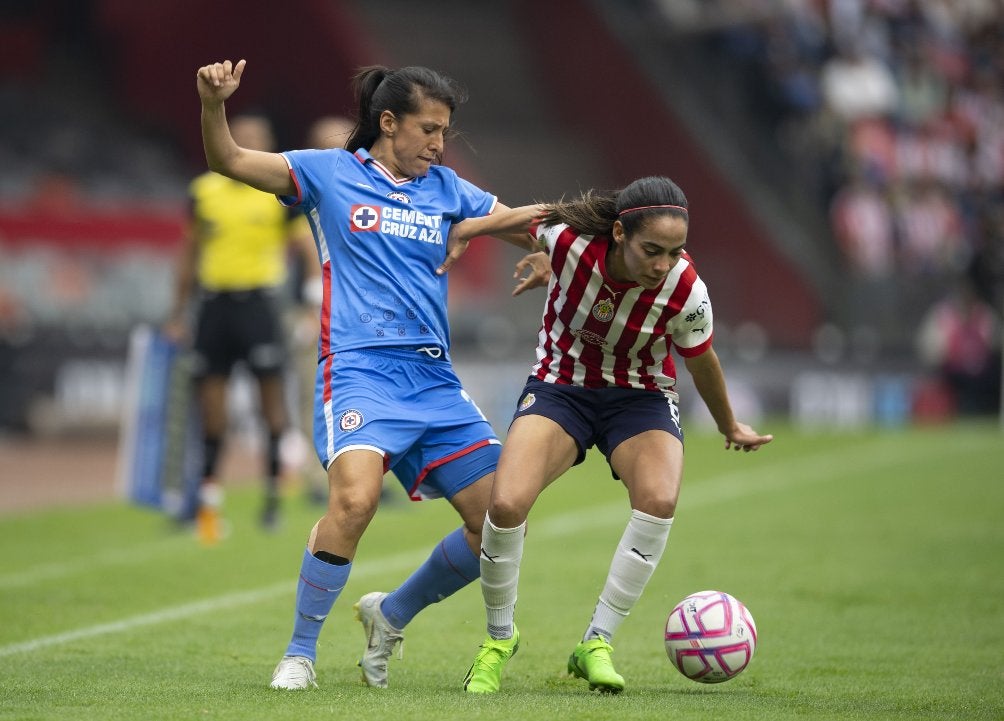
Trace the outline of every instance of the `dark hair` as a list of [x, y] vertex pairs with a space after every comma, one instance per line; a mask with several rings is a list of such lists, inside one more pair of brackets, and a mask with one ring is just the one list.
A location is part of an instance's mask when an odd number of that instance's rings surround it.
[[466, 101], [467, 94], [454, 80], [426, 67], [410, 66], [394, 70], [381, 66], [368, 66], [360, 69], [353, 79], [353, 87], [357, 102], [357, 124], [344, 146], [352, 153], [361, 148], [369, 149], [380, 136], [379, 118], [382, 112], [388, 110], [398, 117], [418, 112], [421, 99], [440, 101], [450, 109], [451, 117], [457, 106]]
[[618, 191], [587, 191], [575, 200], [546, 204], [541, 223], [547, 225], [564, 222], [581, 234], [610, 236], [614, 221], [620, 219], [626, 234], [630, 236], [653, 216], [665, 213], [677, 215], [689, 220], [687, 211], [688, 203], [683, 191], [671, 179], [661, 176], [651, 176], [636, 180]]

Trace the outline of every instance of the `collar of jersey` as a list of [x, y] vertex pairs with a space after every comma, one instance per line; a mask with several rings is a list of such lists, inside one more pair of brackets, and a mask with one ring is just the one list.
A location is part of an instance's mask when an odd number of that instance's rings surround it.
[[381, 163], [370, 154], [368, 150], [360, 148], [356, 150], [354, 154], [359, 161], [365, 165], [369, 164], [391, 183], [397, 186], [412, 182], [415, 178], [398, 179]]

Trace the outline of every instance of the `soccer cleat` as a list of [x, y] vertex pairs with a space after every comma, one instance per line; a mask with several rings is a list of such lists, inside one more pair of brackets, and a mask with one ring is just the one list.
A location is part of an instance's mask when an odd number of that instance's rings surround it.
[[207, 505], [199, 506], [196, 517], [196, 532], [199, 542], [205, 546], [213, 546], [220, 542], [223, 534], [222, 529], [222, 525], [219, 510], [215, 507]]
[[590, 690], [598, 690], [603, 693], [620, 693], [625, 685], [623, 677], [615, 671], [611, 659], [612, 647], [604, 638], [594, 638], [579, 643], [569, 658], [567, 668], [568, 673], [588, 681]]
[[464, 690], [470, 693], [496, 693], [500, 690], [502, 673], [510, 658], [518, 651], [520, 638], [518, 630], [514, 624], [512, 638], [502, 640], [489, 637], [481, 645], [473, 663], [465, 678], [463, 686]]
[[388, 660], [393, 652], [394, 646], [400, 642], [400, 652], [403, 657], [403, 632], [391, 626], [379, 607], [387, 594], [380, 592], [373, 592], [363, 596], [353, 607], [356, 613], [356, 618], [362, 623], [367, 640], [367, 645], [358, 664], [361, 669], [363, 681], [370, 687], [384, 688], [388, 687]]
[[317, 687], [313, 663], [309, 658], [301, 656], [284, 656], [276, 667], [273, 673], [270, 687], [274, 689], [291, 690], [300, 690], [307, 689], [311, 686]]

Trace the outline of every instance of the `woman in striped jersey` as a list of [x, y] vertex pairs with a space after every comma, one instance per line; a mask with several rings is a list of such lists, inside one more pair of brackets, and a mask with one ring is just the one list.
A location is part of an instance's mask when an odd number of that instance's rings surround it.
[[[546, 205], [528, 232], [550, 256], [552, 272], [533, 369], [522, 394], [500, 458], [482, 536], [481, 581], [489, 631], [464, 682], [467, 692], [490, 693], [499, 690], [503, 668], [519, 646], [519, 633], [513, 621], [527, 515], [540, 492], [597, 446], [627, 490], [632, 510], [587, 630], [568, 660], [568, 672], [589, 682], [590, 688], [618, 694], [625, 684], [611, 662], [613, 636], [638, 599], [662, 556], [674, 517], [682, 477], [684, 450], [671, 346], [675, 346], [725, 440], [725, 448], [753, 452], [772, 440], [735, 419], [721, 367], [712, 345], [712, 309], [707, 289], [685, 249], [689, 224], [688, 201], [679, 187], [668, 178], [647, 176], [612, 194], [589, 192], [576, 201]], [[504, 215], [475, 220], [464, 232], [489, 234]]]

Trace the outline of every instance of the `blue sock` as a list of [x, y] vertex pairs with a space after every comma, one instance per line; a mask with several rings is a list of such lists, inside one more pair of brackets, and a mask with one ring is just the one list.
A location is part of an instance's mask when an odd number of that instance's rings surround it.
[[318, 559], [305, 550], [297, 586], [296, 603], [296, 613], [292, 638], [286, 650], [286, 655], [295, 656], [304, 656], [315, 662], [318, 638], [324, 621], [345, 584], [351, 569], [351, 563], [343, 565], [334, 565]]
[[396, 628], [401, 629], [426, 606], [441, 601], [478, 578], [480, 574], [479, 558], [471, 551], [464, 538], [463, 528], [458, 528], [443, 539], [433, 551], [429, 557], [403, 584], [384, 599], [381, 609], [388, 622]]

